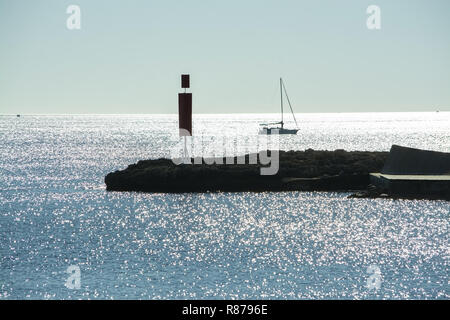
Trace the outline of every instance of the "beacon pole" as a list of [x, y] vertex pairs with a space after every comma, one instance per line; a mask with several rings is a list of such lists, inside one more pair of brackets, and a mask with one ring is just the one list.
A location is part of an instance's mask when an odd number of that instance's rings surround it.
[[186, 143], [186, 136], [192, 136], [192, 93], [186, 93], [186, 89], [190, 87], [190, 76], [187, 74], [182, 74], [181, 77], [181, 85], [184, 89], [184, 93], [179, 93], [178, 98], [179, 106], [178, 110], [179, 120], [179, 134], [184, 140], [184, 148], [183, 155], [184, 163], [188, 161], [188, 155]]

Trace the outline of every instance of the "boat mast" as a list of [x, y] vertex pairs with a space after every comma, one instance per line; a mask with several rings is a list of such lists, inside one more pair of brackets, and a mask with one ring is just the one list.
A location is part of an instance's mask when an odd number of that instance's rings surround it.
[[284, 85], [284, 82], [282, 83], [285, 94], [291, 111], [293, 117], [297, 128], [298, 128], [298, 126], [295, 116], [292, 106], [290, 102], [289, 95], [288, 97], [287, 91]]
[[283, 123], [284, 125], [283, 120], [283, 94], [282, 83], [282, 79], [280, 76], [280, 90], [281, 106], [281, 128], [283, 128]]

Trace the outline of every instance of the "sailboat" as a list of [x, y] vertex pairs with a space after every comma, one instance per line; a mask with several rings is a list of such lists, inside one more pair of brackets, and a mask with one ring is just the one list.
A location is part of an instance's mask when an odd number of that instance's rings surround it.
[[[277, 132], [274, 130], [278, 130], [278, 134], [295, 134], [299, 131], [298, 126], [292, 107], [283, 81], [281, 77], [280, 80], [280, 86], [281, 108], [281, 121], [279, 122], [265, 123], [259, 125], [262, 126], [260, 130], [260, 134], [271, 134]], [[290, 129], [284, 128], [283, 109], [283, 91], [286, 96], [290, 109], [296, 125], [297, 129]], [[278, 126], [273, 126], [275, 125], [280, 125]]]

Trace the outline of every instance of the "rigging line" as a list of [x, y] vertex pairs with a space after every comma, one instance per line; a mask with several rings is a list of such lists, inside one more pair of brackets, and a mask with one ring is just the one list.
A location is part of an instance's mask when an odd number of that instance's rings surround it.
[[295, 115], [292, 108], [287, 92], [286, 88], [285, 87], [284, 81], [282, 81], [282, 85], [286, 96], [287, 98], [288, 103], [292, 114], [297, 128], [298, 130], [298, 125], [296, 120]]
[[283, 92], [282, 88], [283, 88], [282, 82], [282, 78], [280, 76], [280, 90], [281, 106], [281, 126], [283, 129]]

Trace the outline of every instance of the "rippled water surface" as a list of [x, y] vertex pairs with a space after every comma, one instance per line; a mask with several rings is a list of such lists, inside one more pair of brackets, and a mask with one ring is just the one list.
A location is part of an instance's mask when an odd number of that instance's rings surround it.
[[[347, 199], [345, 193], [306, 193], [294, 192], [176, 194], [106, 193], [103, 178], [108, 172], [123, 168], [139, 159], [168, 157], [177, 141], [177, 119], [174, 115], [44, 116], [0, 116], [0, 298], [137, 298], [141, 299], [228, 298], [256, 299], [341, 298], [449, 298], [449, 259], [448, 226], [450, 203], [442, 201], [405, 201], [358, 199]], [[393, 143], [409, 146], [450, 152], [450, 113], [381, 114], [321, 114], [297, 115], [301, 129], [298, 135], [281, 137], [280, 148], [286, 150], [322, 149], [371, 150], [388, 150]], [[258, 122], [272, 120], [276, 115], [197, 115], [194, 120], [194, 134], [209, 141], [249, 141], [257, 137]], [[82, 287], [75, 291], [66, 287], [67, 268], [72, 265], [80, 266]]]

